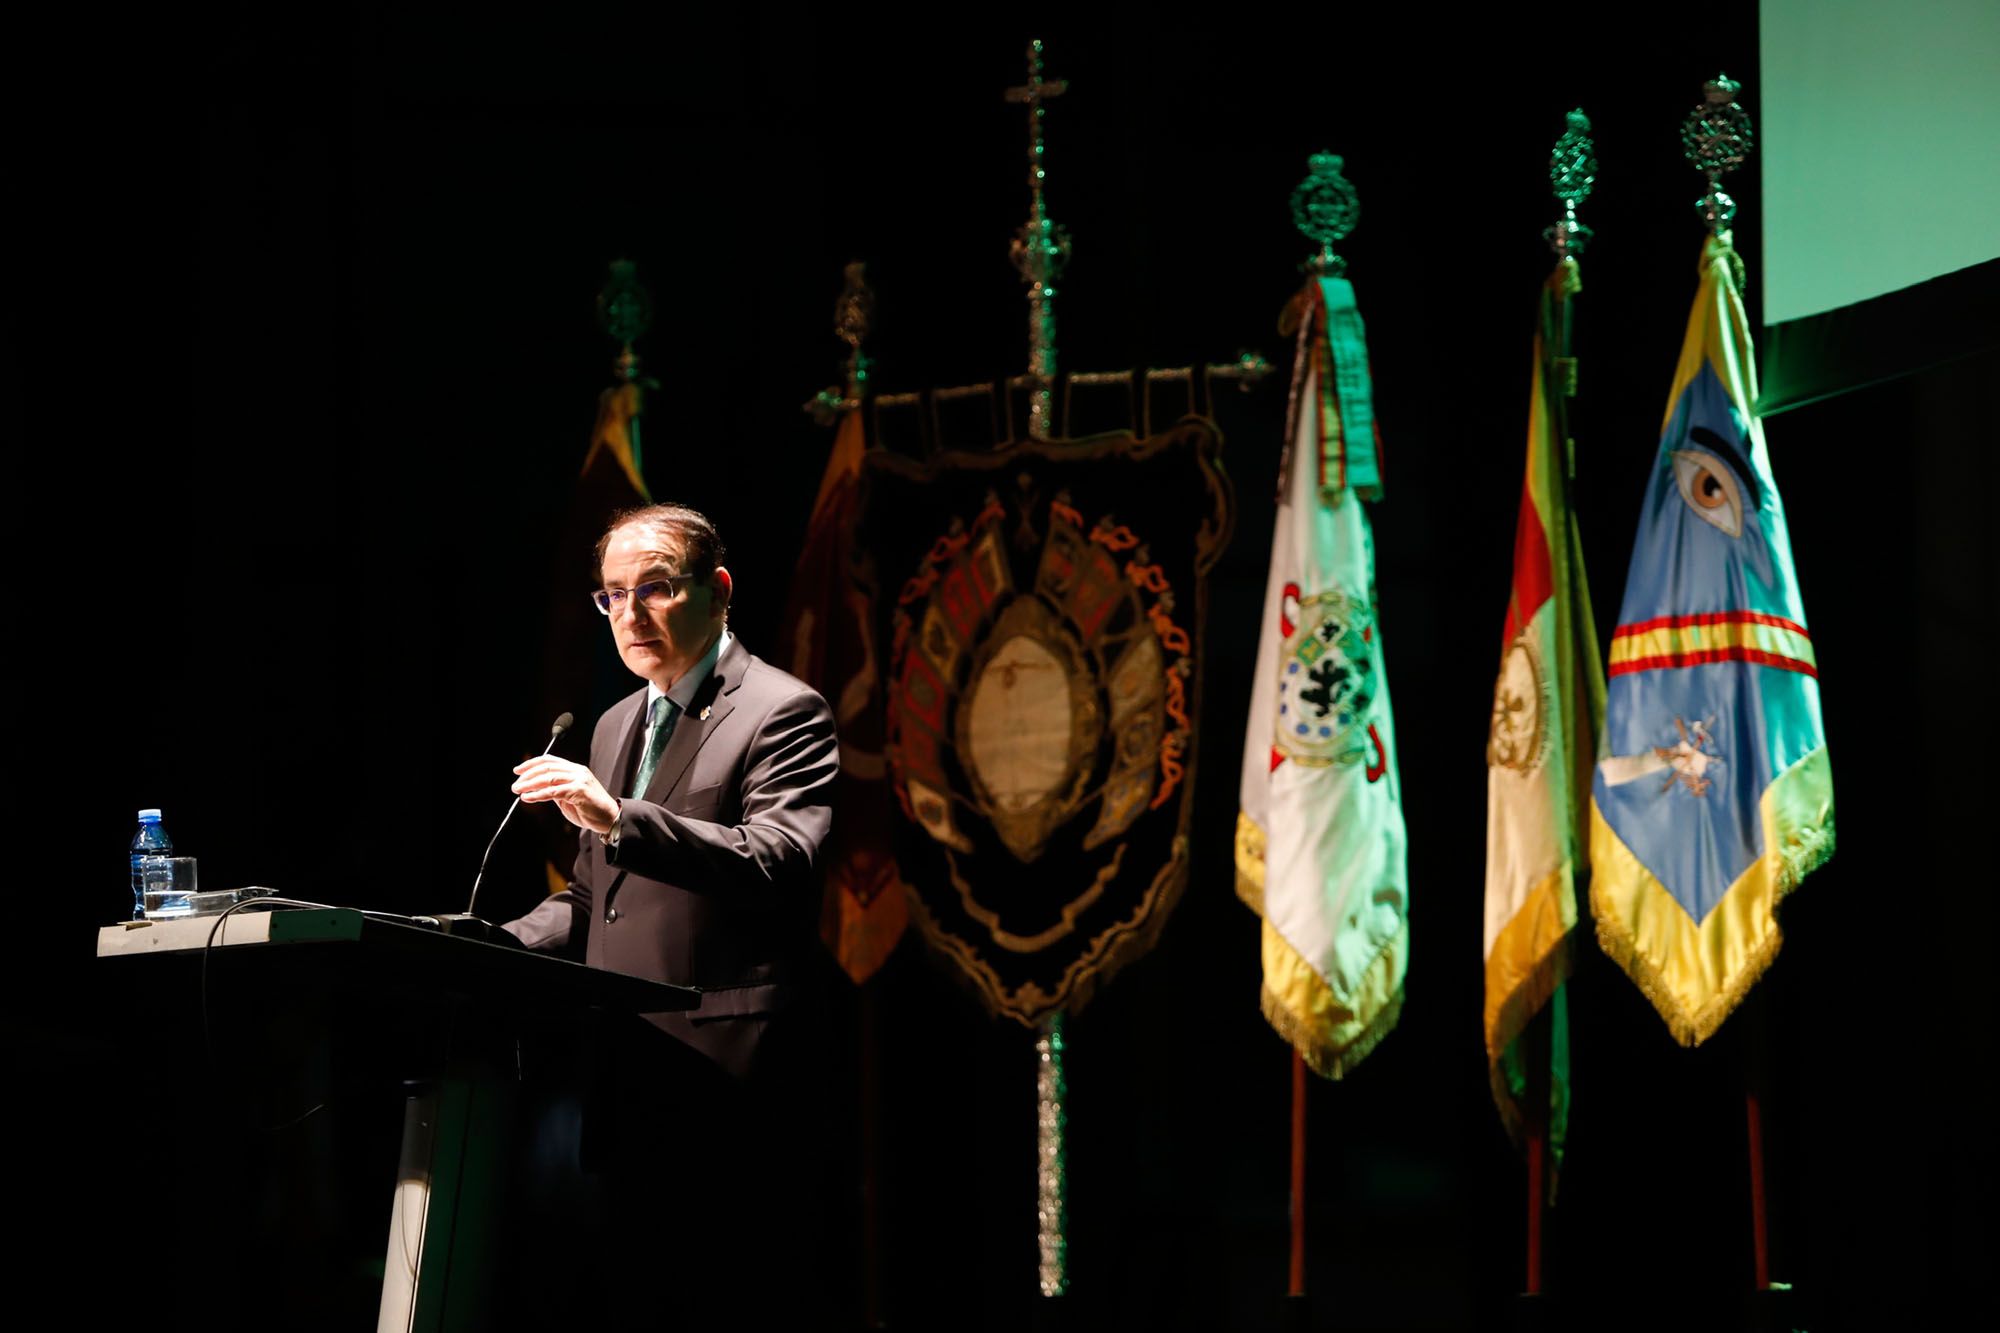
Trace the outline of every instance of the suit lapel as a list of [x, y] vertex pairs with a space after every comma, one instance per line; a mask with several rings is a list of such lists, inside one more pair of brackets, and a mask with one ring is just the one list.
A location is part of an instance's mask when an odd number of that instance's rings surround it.
[[622, 723], [614, 727], [615, 746], [607, 766], [600, 768], [593, 762], [593, 768], [604, 785], [615, 788], [614, 797], [622, 798], [626, 795], [635, 772], [637, 750], [643, 733], [643, 718], [646, 695], [643, 691], [615, 706], [622, 714]]
[[688, 711], [678, 719], [643, 798], [660, 805], [674, 792], [703, 744], [733, 708], [730, 696], [740, 682], [748, 654], [733, 640], [729, 647], [718, 659], [716, 666], [695, 696]]

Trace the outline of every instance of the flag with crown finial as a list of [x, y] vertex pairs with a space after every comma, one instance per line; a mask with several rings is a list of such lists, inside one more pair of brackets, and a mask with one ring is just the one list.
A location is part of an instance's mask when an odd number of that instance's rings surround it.
[[1819, 698], [1817, 657], [1805, 620], [1786, 519], [1754, 405], [1757, 392], [1752, 346], [1741, 294], [1741, 265], [1725, 230], [1705, 241], [1697, 292], [1672, 385], [1609, 656], [1606, 716], [1591, 796], [1591, 903], [1601, 945], [1632, 976], [1681, 1043], [1693, 1046], [1713, 1034], [1763, 973], [1782, 943], [1775, 908], [1834, 848], [1833, 793]]
[[1308, 283], [1295, 310], [1300, 320], [1292, 402], [1241, 778], [1236, 854], [1238, 893], [1263, 918], [1261, 1006], [1272, 1026], [1323, 1076], [1337, 1079], [1355, 1067], [1394, 1026], [1401, 1007], [1408, 952], [1406, 841], [1390, 704], [1376, 613], [1373, 534], [1363, 501], [1380, 497], [1381, 475], [1364, 329], [1350, 282], [1324, 273]]
[[[1535, 1125], [1558, 1162], [1566, 1132], [1569, 1093], [1566, 983], [1578, 917], [1577, 888], [1588, 879], [1588, 795], [1603, 707], [1604, 684], [1576, 520], [1570, 500], [1571, 449], [1561, 405], [1568, 392], [1564, 339], [1568, 303], [1580, 289], [1577, 260], [1565, 254], [1542, 288], [1534, 350], [1525, 469], [1518, 510], [1512, 581], [1489, 728], [1484, 944], [1484, 1030], [1492, 1092], [1504, 1124], [1518, 1141]], [[1540, 1079], [1531, 1077], [1528, 1062], [1545, 1058], [1548, 1066], [1547, 1107], [1527, 1104]], [[1547, 1040], [1523, 1041], [1530, 1023], [1546, 1012]]]

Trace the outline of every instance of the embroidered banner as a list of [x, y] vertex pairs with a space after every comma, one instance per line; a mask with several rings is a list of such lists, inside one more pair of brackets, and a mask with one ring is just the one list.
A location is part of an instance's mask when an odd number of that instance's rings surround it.
[[868, 494], [861, 538], [883, 580], [878, 626], [887, 665], [887, 757], [892, 788], [906, 819], [896, 844], [915, 919], [929, 943], [961, 968], [992, 1011], [1032, 1025], [1053, 1012], [1077, 1010], [1108, 976], [1152, 945], [1185, 880], [1206, 576], [1229, 538], [1232, 490], [1218, 463], [1220, 436], [1208, 422], [1192, 418], [1159, 436], [1017, 443], [989, 453], [948, 453], [922, 463], [877, 451], [866, 458]]

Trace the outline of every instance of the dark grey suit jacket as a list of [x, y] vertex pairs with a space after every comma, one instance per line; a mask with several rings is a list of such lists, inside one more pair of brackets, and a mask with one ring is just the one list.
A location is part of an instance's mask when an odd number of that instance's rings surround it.
[[[771, 1017], [785, 1007], [803, 974], [806, 952], [816, 947], [817, 895], [815, 859], [831, 825], [830, 801], [839, 765], [834, 723], [826, 701], [802, 682], [764, 663], [733, 639], [684, 715], [680, 716], [643, 798], [623, 799], [615, 846], [584, 829], [570, 886], [506, 927], [531, 948], [577, 952], [592, 966], [703, 990], [701, 1005], [693, 1011], [652, 1016], [651, 1021], [739, 1077], [750, 1072]], [[622, 798], [636, 774], [646, 696], [643, 688], [603, 714], [593, 734], [588, 765], [607, 790]]]

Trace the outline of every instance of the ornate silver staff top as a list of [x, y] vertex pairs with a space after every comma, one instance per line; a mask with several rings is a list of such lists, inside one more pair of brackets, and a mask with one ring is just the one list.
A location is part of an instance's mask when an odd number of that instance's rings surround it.
[[1319, 248], [1304, 266], [1315, 275], [1342, 276], [1346, 271], [1346, 261], [1335, 253], [1332, 246], [1350, 234], [1358, 219], [1358, 196], [1352, 184], [1342, 175], [1343, 158], [1322, 152], [1309, 157], [1309, 174], [1295, 189], [1290, 199], [1294, 225]]
[[1048, 439], [1052, 420], [1052, 387], [1057, 368], [1053, 282], [1071, 255], [1069, 234], [1048, 217], [1044, 197], [1045, 178], [1043, 128], [1044, 102], [1066, 91], [1067, 81], [1043, 79], [1042, 41], [1033, 39], [1027, 49], [1028, 75], [1025, 85], [1006, 90], [1005, 101], [1026, 104], [1029, 112], [1028, 181], [1031, 193], [1030, 215], [1010, 244], [1010, 258], [1029, 287], [1029, 377], [1035, 382], [1030, 397], [1029, 433], [1033, 438]]
[[1577, 206], [1585, 200], [1593, 189], [1598, 166], [1589, 132], [1591, 123], [1579, 107], [1566, 115], [1566, 132], [1555, 143], [1550, 157], [1549, 176], [1554, 197], [1564, 205], [1564, 217], [1542, 233], [1559, 260], [1580, 254], [1594, 233], [1577, 219]]
[[1705, 224], [1716, 234], [1726, 229], [1737, 211], [1734, 200], [1719, 188], [1722, 174], [1740, 167], [1753, 149], [1753, 126], [1749, 116], [1734, 99], [1742, 85], [1721, 73], [1704, 85], [1704, 103], [1692, 110], [1681, 126], [1681, 139], [1686, 160], [1706, 175], [1710, 189], [1695, 205]]

